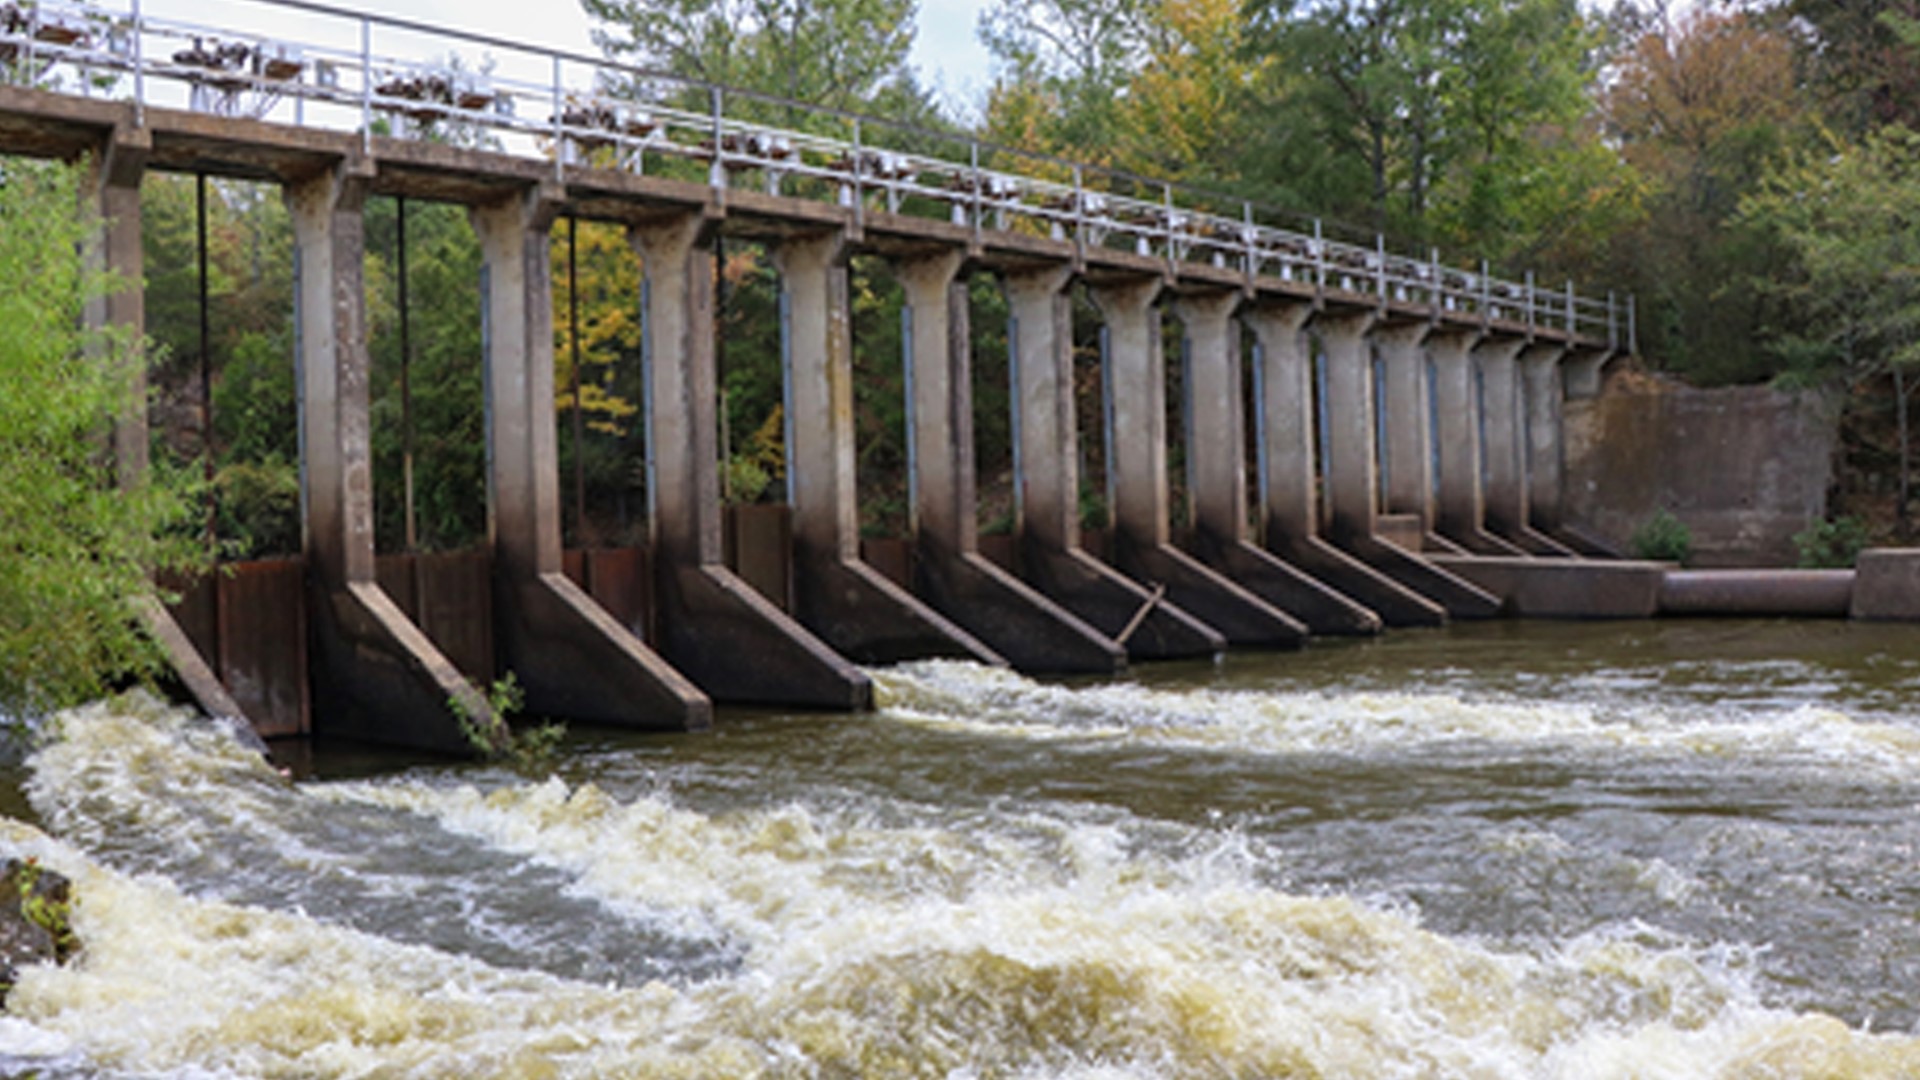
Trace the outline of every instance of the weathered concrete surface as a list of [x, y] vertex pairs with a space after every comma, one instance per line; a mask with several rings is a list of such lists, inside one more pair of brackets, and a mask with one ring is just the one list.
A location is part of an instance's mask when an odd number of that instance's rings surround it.
[[1186, 355], [1183, 385], [1186, 394], [1188, 487], [1193, 508], [1193, 528], [1186, 547], [1201, 562], [1319, 634], [1372, 634], [1380, 631], [1381, 619], [1368, 609], [1249, 541], [1245, 455], [1245, 395], [1242, 378], [1241, 341], [1233, 316], [1242, 299], [1238, 293], [1222, 291], [1178, 298], [1172, 308], [1182, 324]]
[[1707, 616], [1756, 616], [1847, 617], [1857, 579], [1855, 570], [1737, 569], [1704, 570], [1667, 570], [1660, 591], [1660, 613], [1666, 615]]
[[489, 531], [495, 553], [495, 646], [501, 665], [519, 679], [531, 712], [611, 724], [696, 731], [712, 725], [712, 700], [593, 601], [564, 573], [559, 509], [549, 230], [558, 208], [558, 191], [537, 185], [498, 202], [471, 210], [483, 257], [483, 342], [487, 391]]
[[303, 545], [310, 571], [315, 715], [324, 718], [320, 733], [461, 754], [473, 751], [448, 703], [453, 702], [496, 738], [505, 730], [481, 696], [378, 586], [374, 559], [368, 351], [364, 310], [362, 209], [371, 169], [365, 162], [350, 159], [285, 191], [296, 243], [296, 382], [300, 389], [302, 445]]
[[960, 274], [965, 257], [957, 250], [896, 261], [895, 270], [905, 294], [904, 361], [909, 395], [910, 499], [914, 543], [913, 592], [1024, 672], [1109, 674], [1124, 667], [1127, 653], [1118, 643], [979, 554], [971, 381], [971, 332], [966, 283]]
[[[1261, 647], [1297, 646], [1305, 641], [1307, 628], [1279, 609], [1172, 545], [1166, 445], [1166, 372], [1161, 315], [1154, 303], [1162, 284], [1155, 278], [1122, 285], [1099, 286], [1088, 290], [1105, 318], [1102, 340], [1103, 390], [1107, 429], [1109, 495], [1115, 524], [1115, 563], [1120, 570], [1139, 581], [1164, 588], [1173, 602], [1220, 632], [1231, 645]], [[1223, 455], [1214, 454], [1213, 463], [1223, 464]]]
[[1383, 509], [1388, 515], [1413, 515], [1422, 534], [1431, 528], [1434, 521], [1432, 455], [1427, 354], [1424, 345], [1431, 327], [1427, 322], [1377, 326], [1369, 335], [1382, 373], [1381, 401], [1383, 408], [1381, 458], [1383, 473]]
[[1479, 349], [1486, 482], [1485, 524], [1488, 531], [1531, 554], [1541, 556], [1571, 556], [1573, 552], [1532, 528], [1526, 440], [1529, 412], [1521, 374], [1525, 369], [1556, 365], [1564, 351], [1557, 343], [1525, 344], [1516, 355], [1503, 348]]
[[1600, 562], [1581, 560], [1429, 554], [1428, 559], [1500, 598], [1502, 614], [1518, 617], [1559, 618], [1648, 618], [1658, 613], [1662, 584], [1667, 568], [1664, 564], [1634, 561]]
[[1444, 608], [1450, 618], [1488, 618], [1499, 612], [1499, 599], [1412, 553], [1379, 538], [1372, 354], [1366, 338], [1375, 318], [1370, 314], [1327, 317], [1317, 314], [1314, 324], [1325, 353], [1325, 415], [1328, 426], [1325, 478], [1328, 490], [1329, 519], [1325, 532], [1329, 540], [1375, 570]]
[[1850, 614], [1856, 619], [1890, 621], [1920, 621], [1920, 549], [1881, 549], [1863, 550], [1855, 563], [1856, 577], [1851, 597]]
[[1634, 532], [1659, 509], [1668, 509], [1691, 530], [1694, 566], [1790, 566], [1797, 558], [1792, 535], [1824, 517], [1838, 444], [1836, 415], [1830, 403], [1816, 392], [1792, 393], [1760, 387], [1697, 389], [1640, 374], [1615, 370], [1600, 397], [1566, 402], [1567, 481], [1563, 496], [1566, 517], [1615, 547], [1626, 549]]
[[1525, 551], [1485, 530], [1479, 355], [1488, 352], [1516, 354], [1523, 343], [1518, 339], [1489, 339], [1483, 343], [1478, 331], [1451, 330], [1431, 334], [1426, 342], [1431, 360], [1436, 419], [1436, 482], [1435, 533], [1471, 553], [1492, 556], [1524, 556]]
[[1305, 328], [1314, 308], [1306, 303], [1250, 306], [1241, 316], [1255, 336], [1256, 380], [1259, 388], [1260, 506], [1263, 546], [1271, 552], [1392, 626], [1437, 626], [1446, 622], [1446, 608], [1395, 581], [1322, 539], [1319, 534], [1318, 475], [1316, 471], [1314, 365]]
[[1117, 638], [1131, 625], [1134, 632], [1123, 642], [1131, 659], [1160, 659], [1211, 655], [1225, 648], [1225, 638], [1214, 628], [1091, 556], [1082, 548], [1078, 501], [1077, 432], [1071, 350], [1071, 311], [1064, 291], [1073, 277], [1070, 264], [1003, 274], [1000, 280], [1009, 305], [1009, 364], [1012, 386], [1016, 535], [1022, 578], [1106, 636]]
[[629, 236], [643, 263], [642, 318], [650, 534], [655, 576], [657, 646], [665, 657], [711, 696], [721, 701], [860, 709], [871, 703], [871, 684], [865, 675], [726, 566], [718, 471], [717, 371], [714, 350], [713, 258], [710, 221], [698, 212], [632, 230]]
[[773, 260], [780, 274], [780, 311], [785, 373], [786, 460], [789, 500], [794, 516], [795, 612], [800, 622], [845, 656], [862, 663], [887, 663], [926, 657], [969, 658], [992, 664], [1007, 663], [998, 653], [860, 560], [859, 547], [852, 353], [845, 237], [838, 232], [795, 237], [773, 247]]

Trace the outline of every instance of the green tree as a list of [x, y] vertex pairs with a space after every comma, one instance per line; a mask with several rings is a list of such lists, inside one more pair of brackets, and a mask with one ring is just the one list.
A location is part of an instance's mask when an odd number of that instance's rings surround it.
[[1770, 173], [1760, 190], [1742, 204], [1744, 218], [1774, 233], [1793, 256], [1789, 269], [1762, 277], [1761, 289], [1787, 310], [1772, 347], [1796, 381], [1837, 382], [1853, 392], [1886, 377], [1892, 382], [1899, 482], [1896, 519], [1905, 534], [1912, 486], [1910, 400], [1913, 372], [1920, 363], [1920, 136], [1897, 125], [1873, 133], [1857, 145], [1834, 143], [1821, 152], [1804, 154]]
[[1760, 338], [1768, 300], [1752, 272], [1783, 259], [1765, 231], [1749, 227], [1736, 215], [1741, 201], [1769, 166], [1808, 141], [1814, 117], [1796, 79], [1793, 44], [1785, 35], [1744, 13], [1697, 9], [1682, 18], [1656, 20], [1618, 57], [1600, 109], [1609, 136], [1649, 185], [1647, 218], [1641, 227], [1620, 232], [1614, 239], [1619, 275], [1640, 299], [1640, 343], [1657, 363], [1702, 382], [1725, 383], [1767, 378], [1777, 369]]
[[76, 168], [8, 160], [0, 173], [0, 708], [18, 717], [80, 702], [103, 691], [117, 676], [157, 671], [159, 653], [137, 628], [135, 598], [151, 594], [154, 571], [190, 567], [192, 544], [166, 538], [168, 527], [181, 519], [182, 501], [162, 484], [144, 483], [127, 492], [114, 488], [114, 468], [100, 451], [99, 434], [126, 402], [143, 348], [124, 334], [81, 330], [80, 318], [85, 299], [125, 285], [86, 268], [81, 252], [93, 243], [97, 224], [79, 212]]

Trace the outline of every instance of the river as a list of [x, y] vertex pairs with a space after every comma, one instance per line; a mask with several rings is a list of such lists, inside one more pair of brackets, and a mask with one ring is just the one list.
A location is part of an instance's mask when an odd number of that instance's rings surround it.
[[1105, 682], [1053, 682], [947, 661], [875, 672], [882, 707], [860, 716], [724, 711], [711, 735], [665, 736], [577, 729], [553, 777], [322, 749], [311, 775], [288, 782], [215, 729], [148, 702], [65, 714], [58, 735], [0, 780], [0, 848], [23, 851], [76, 878], [84, 958], [71, 968], [29, 968], [0, 1021], [0, 1075], [56, 1077], [1410, 1077], [1916, 1077], [1920, 1059], [1920, 629], [1829, 622], [1495, 623], [1136, 670]]

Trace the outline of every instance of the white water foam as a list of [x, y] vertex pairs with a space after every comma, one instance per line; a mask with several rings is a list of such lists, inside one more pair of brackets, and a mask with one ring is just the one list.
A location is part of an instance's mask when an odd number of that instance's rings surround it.
[[[775, 804], [704, 815], [658, 793], [624, 799], [555, 780], [483, 790], [423, 776], [255, 790], [257, 771], [182, 723], [97, 709], [67, 716], [65, 740], [34, 758], [34, 801], [64, 838], [5, 822], [0, 844], [75, 877], [85, 956], [71, 968], [32, 968], [16, 990], [0, 1061], [82, 1059], [96, 1072], [181, 1076], [659, 1076], [1366, 1077], [1613, 1078], [1920, 1075], [1920, 1042], [1761, 1006], [1750, 983], [1752, 956], [1622, 925], [1521, 952], [1431, 933], [1408, 914], [1339, 896], [1292, 896], [1261, 886], [1252, 856], [1229, 835], [1198, 834], [1183, 856], [1134, 852], [1113, 829], [1035, 812], [975, 815], [963, 827], [882, 827], [876, 815]], [[313, 815], [340, 806], [431, 823], [563, 874], [572, 891], [617, 909], [663, 913], [746, 943], [739, 970], [695, 985], [611, 987], [496, 966], [283, 912], [192, 898], [166, 877], [109, 870], [89, 849], [124, 828], [216, 846], [221, 829], [272, 829], [239, 816]], [[169, 790], [232, 795], [243, 808], [228, 825], [167, 806]], [[310, 850], [316, 886], [352, 867], [336, 852]]]
[[1109, 740], [1278, 754], [1356, 754], [1464, 744], [1677, 755], [1845, 769], [1859, 778], [1912, 779], [1920, 776], [1920, 728], [1895, 723], [1862, 721], [1830, 708], [1801, 706], [1775, 713], [1717, 713], [1704, 707], [1679, 713], [1658, 705], [1629, 708], [1570, 700], [1467, 699], [1454, 694], [1285, 692], [1237, 690], [1156, 690], [1122, 682], [1080, 687], [1044, 683], [1013, 672], [961, 661], [927, 661], [874, 671], [877, 699], [883, 715], [905, 722], [1009, 738], [1064, 741]]

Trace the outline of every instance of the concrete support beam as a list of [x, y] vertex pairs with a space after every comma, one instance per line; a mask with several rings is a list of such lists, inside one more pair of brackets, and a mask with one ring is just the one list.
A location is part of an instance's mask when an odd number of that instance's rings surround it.
[[711, 726], [712, 701], [575, 585], [563, 572], [555, 402], [549, 229], [558, 207], [558, 191], [536, 187], [470, 213], [483, 255], [482, 300], [489, 451], [489, 531], [494, 550], [496, 653], [502, 666], [519, 678], [529, 711], [595, 722], [652, 728], [697, 730]]
[[[1261, 526], [1264, 548], [1392, 626], [1434, 626], [1446, 622], [1445, 609], [1320, 538], [1315, 437], [1316, 399], [1313, 356], [1305, 328], [1314, 311], [1309, 303], [1259, 305], [1243, 312], [1242, 319], [1255, 336], [1258, 433]], [[1357, 620], [1351, 632], [1367, 632], [1365, 621], [1336, 604], [1323, 618]]]
[[[123, 327], [137, 340], [145, 331], [144, 266], [140, 189], [151, 147], [151, 132], [145, 128], [119, 127], [112, 132], [89, 162], [81, 198], [86, 210], [99, 216], [102, 242], [94, 253], [102, 268], [118, 276], [121, 286], [115, 292], [90, 299], [82, 316], [90, 329]], [[120, 487], [130, 489], [146, 483], [149, 452], [146, 352], [136, 349], [119, 358], [129, 365], [126, 397], [108, 436]]]
[[656, 578], [657, 647], [670, 663], [718, 701], [846, 709], [869, 708], [872, 688], [866, 675], [737, 576], [724, 563], [720, 496], [712, 229], [704, 215], [697, 212], [629, 231], [643, 264], [641, 315], [650, 541]]
[[[140, 189], [151, 147], [150, 130], [124, 126], [114, 129], [88, 163], [81, 193], [82, 212], [98, 215], [101, 232], [99, 244], [88, 252], [96, 268], [115, 274], [121, 286], [113, 292], [89, 299], [82, 316], [90, 332], [118, 327], [137, 343], [145, 332], [144, 267]], [[236, 733], [258, 749], [265, 750], [249, 719], [172, 616], [153, 594], [136, 598], [137, 611], [146, 633], [160, 648], [180, 685], [207, 716], [232, 723]], [[107, 435], [107, 450], [113, 457], [117, 488], [131, 492], [143, 487], [148, 480], [149, 449], [147, 355], [142, 348], [130, 348], [120, 354], [101, 353], [100, 363], [126, 363], [126, 395]]]
[[894, 269], [906, 295], [902, 313], [907, 388], [911, 516], [915, 546], [914, 587], [918, 596], [1025, 672], [1110, 674], [1124, 667], [1127, 655], [1121, 645], [979, 554], [971, 384], [971, 342], [967, 284], [961, 276], [964, 253], [949, 251], [897, 261]]
[[1531, 525], [1538, 531], [1580, 556], [1618, 559], [1622, 553], [1567, 519], [1564, 498], [1565, 443], [1564, 404], [1580, 386], [1588, 397], [1598, 393], [1600, 370], [1612, 353], [1606, 348], [1570, 348], [1556, 365], [1530, 364], [1523, 368], [1528, 410], [1528, 470]]
[[1081, 546], [1078, 498], [1078, 439], [1074, 408], [1070, 306], [1065, 291], [1071, 279], [1071, 267], [1061, 266], [1004, 275], [1001, 282], [1009, 305], [1009, 365], [1012, 384], [1015, 473], [1016, 534], [1023, 573], [1029, 583], [1103, 634], [1117, 638], [1131, 626], [1132, 634], [1121, 642], [1134, 660], [1210, 655], [1225, 648], [1225, 639], [1212, 627], [1089, 555]]
[[349, 159], [328, 172], [285, 189], [296, 245], [296, 374], [301, 412], [303, 542], [314, 599], [315, 714], [320, 733], [456, 753], [471, 753], [469, 741], [449, 707], [450, 700], [497, 738], [505, 729], [483, 698], [380, 588], [375, 578], [368, 354], [364, 311], [362, 207], [371, 177], [371, 165]]
[[1483, 348], [1478, 355], [1481, 376], [1486, 490], [1486, 529], [1535, 556], [1570, 556], [1573, 552], [1535, 531], [1530, 524], [1529, 491], [1527, 471], [1528, 407], [1521, 374], [1528, 366], [1557, 363], [1564, 350], [1562, 346], [1544, 343], [1524, 345], [1517, 353], [1505, 348]]
[[1297, 646], [1305, 640], [1306, 628], [1290, 616], [1171, 544], [1166, 444], [1166, 374], [1161, 315], [1155, 304], [1162, 283], [1158, 278], [1089, 290], [1106, 321], [1101, 334], [1109, 498], [1115, 529], [1114, 551], [1118, 568], [1139, 581], [1162, 587], [1174, 602], [1223, 634], [1230, 644], [1244, 646]]
[[1436, 425], [1437, 502], [1435, 508], [1435, 531], [1471, 554], [1505, 557], [1525, 556], [1523, 549], [1486, 531], [1482, 463], [1481, 414], [1477, 354], [1492, 351], [1517, 353], [1522, 343], [1516, 339], [1495, 339], [1482, 342], [1478, 331], [1446, 330], [1430, 334], [1427, 344], [1432, 367]]
[[1424, 322], [1377, 326], [1370, 335], [1384, 381], [1381, 392], [1384, 415], [1382, 425], [1385, 511], [1391, 514], [1416, 516], [1423, 533], [1431, 531], [1434, 523], [1432, 452], [1427, 355], [1423, 344], [1432, 326]]
[[1190, 551], [1206, 565], [1319, 634], [1374, 634], [1382, 628], [1375, 613], [1273, 554], [1249, 542], [1245, 449], [1245, 408], [1239, 327], [1233, 316], [1241, 301], [1240, 294], [1223, 292], [1179, 298], [1172, 306], [1183, 327], [1184, 357], [1183, 385], [1186, 392], [1188, 489], [1194, 512]]
[[1523, 353], [1521, 362], [1522, 388], [1525, 410], [1525, 453], [1528, 526], [1571, 551], [1573, 547], [1557, 540], [1552, 534], [1563, 522], [1561, 503], [1564, 471], [1563, 388], [1563, 361], [1571, 355], [1566, 349], [1536, 348]]
[[850, 320], [844, 238], [836, 232], [784, 240], [772, 253], [781, 277], [780, 309], [785, 379], [786, 452], [789, 502], [792, 507], [795, 566], [795, 609], [800, 621], [845, 656], [867, 664], [937, 656], [969, 658], [997, 664], [1006, 662], [992, 649], [860, 560], [859, 552]]
[[1329, 535], [1333, 542], [1383, 574], [1444, 608], [1454, 618], [1492, 617], [1500, 610], [1498, 598], [1411, 552], [1381, 539], [1377, 534], [1377, 484], [1372, 351], [1367, 338], [1375, 317], [1371, 313], [1314, 318], [1324, 352], [1328, 458], [1325, 469], [1330, 508]]

